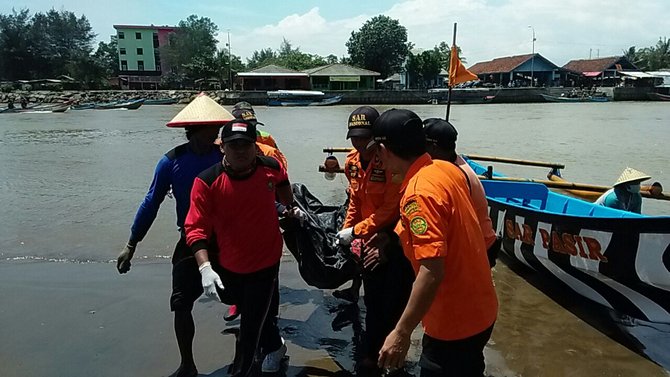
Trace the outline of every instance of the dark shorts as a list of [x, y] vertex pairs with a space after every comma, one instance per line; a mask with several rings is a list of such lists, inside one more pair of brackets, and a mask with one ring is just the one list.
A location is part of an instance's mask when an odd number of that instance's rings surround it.
[[191, 250], [186, 243], [185, 237], [181, 237], [175, 248], [172, 259], [172, 293], [170, 299], [170, 305], [171, 311], [191, 311], [196, 300], [202, 295], [203, 291], [200, 274], [196, 260]]

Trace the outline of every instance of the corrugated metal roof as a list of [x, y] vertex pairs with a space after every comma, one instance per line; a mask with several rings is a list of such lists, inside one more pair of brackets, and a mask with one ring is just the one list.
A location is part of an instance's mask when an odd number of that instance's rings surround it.
[[248, 72], [241, 72], [236, 75], [238, 76], [253, 77], [257, 77], [261, 76], [265, 77], [270, 76], [297, 77], [304, 77], [308, 76], [306, 73], [275, 65], [270, 64], [262, 67], [260, 67]]
[[352, 66], [345, 64], [338, 64], [331, 64], [310, 69], [304, 70], [302, 71], [312, 76], [376, 76], [380, 76], [380, 73], [373, 71]]
[[612, 57], [608, 57], [593, 59], [580, 59], [572, 60], [565, 64], [562, 68], [580, 73], [587, 72], [601, 72], [610, 69], [615, 69], [615, 64], [619, 64], [626, 65], [622, 68], [627, 69], [633, 68], [638, 69], [633, 64], [628, 61], [628, 59], [623, 56], [616, 56]]
[[[532, 58], [534, 54], [528, 54], [524, 55], [497, 58], [490, 61], [479, 62], [467, 69], [475, 74], [503, 73], [510, 72]], [[539, 53], [534, 55], [539, 56]]]

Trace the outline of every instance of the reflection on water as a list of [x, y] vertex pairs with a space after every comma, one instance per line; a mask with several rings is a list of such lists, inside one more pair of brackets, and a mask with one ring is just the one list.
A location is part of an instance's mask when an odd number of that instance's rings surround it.
[[[185, 140], [183, 130], [166, 128], [164, 124], [178, 112], [181, 106], [145, 106], [136, 111], [75, 111], [63, 114], [2, 115], [0, 131], [0, 214], [0, 258], [9, 260], [24, 259], [107, 262], [114, 259], [128, 237], [130, 223], [150, 183], [155, 165], [164, 153]], [[451, 119], [459, 131], [458, 149], [462, 152], [565, 163], [565, 179], [596, 184], [611, 184], [626, 166], [638, 168], [667, 186], [670, 181], [666, 153], [670, 138], [670, 106], [662, 103], [607, 103], [603, 104], [553, 104], [453, 106]], [[668, 373], [624, 347], [636, 349], [669, 368], [668, 327], [617, 318], [594, 303], [582, 301], [566, 288], [535, 284], [531, 273], [511, 270], [501, 263], [494, 273], [501, 306], [493, 337], [486, 351], [489, 374], [496, 376], [593, 376], [660, 376]], [[338, 106], [327, 108], [257, 108], [257, 113], [288, 159], [291, 181], [303, 183], [327, 205], [344, 201], [346, 182], [343, 176], [328, 182], [316, 169], [325, 156], [320, 149], [330, 146], [346, 146], [346, 118], [356, 106]], [[311, 372], [320, 373], [334, 361], [343, 370], [352, 371], [362, 326], [355, 306], [343, 305], [327, 293], [313, 289], [299, 289], [299, 276], [283, 274], [281, 328], [287, 339], [308, 349], [326, 350], [330, 358], [312, 361]], [[178, 235], [175, 229], [174, 200], [166, 199], [148, 236], [138, 247], [136, 260], [170, 257]], [[495, 169], [513, 176], [544, 178], [546, 170], [502, 164]], [[643, 210], [651, 214], [670, 214], [670, 202], [644, 201]], [[422, 117], [444, 117], [444, 106], [409, 106]], [[409, 360], [417, 361], [419, 349], [415, 346]], [[289, 368], [288, 375], [311, 373]], [[381, 112], [391, 106], [378, 106]]]

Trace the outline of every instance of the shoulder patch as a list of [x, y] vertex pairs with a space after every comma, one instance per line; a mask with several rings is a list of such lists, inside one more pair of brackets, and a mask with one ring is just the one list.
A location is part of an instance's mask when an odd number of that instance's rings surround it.
[[184, 143], [174, 148], [166, 153], [165, 156], [170, 160], [174, 160], [184, 154], [188, 151], [188, 143]]
[[264, 166], [269, 167], [276, 170], [281, 170], [281, 164], [275, 158], [266, 156], [257, 156], [257, 162], [259, 166]]
[[417, 235], [421, 235], [425, 233], [428, 229], [428, 226], [426, 221], [423, 217], [419, 216], [416, 216], [410, 220], [410, 228], [413, 234]]
[[210, 187], [218, 177], [224, 173], [225, 173], [225, 169], [222, 163], [219, 162], [207, 169], [201, 172], [197, 177], [201, 179]]
[[421, 209], [419, 205], [416, 201], [417, 200], [411, 200], [405, 204], [403, 208], [403, 213], [408, 217], [414, 213], [418, 212]]

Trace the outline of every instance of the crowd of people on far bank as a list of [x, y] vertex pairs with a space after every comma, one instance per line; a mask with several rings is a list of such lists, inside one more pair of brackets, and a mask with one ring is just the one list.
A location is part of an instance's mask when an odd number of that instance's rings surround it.
[[[366, 308], [364, 350], [355, 367], [358, 375], [382, 376], [405, 373], [403, 369], [412, 333], [421, 322], [424, 332], [420, 362], [421, 376], [483, 376], [485, 365], [483, 351], [496, 321], [498, 305], [491, 272], [500, 244], [489, 218], [484, 190], [476, 174], [456, 152], [457, 131], [450, 122], [439, 118], [422, 119], [410, 110], [392, 109], [380, 114], [373, 107], [363, 106], [350, 113], [346, 137], [353, 144], [344, 166], [350, 199], [343, 227], [336, 236], [341, 245], [350, 246], [360, 262], [362, 271], [349, 288], [332, 293], [340, 299], [356, 301], [362, 283]], [[231, 113], [203, 93], [178, 113], [166, 126], [185, 128], [187, 142], [166, 152], [157, 164], [151, 185], [135, 216], [129, 238], [118, 258], [117, 268], [120, 273], [128, 273], [137, 246], [147, 234], [165, 197], [170, 193], [175, 198], [179, 237], [172, 259], [172, 292], [169, 305], [174, 313], [174, 329], [181, 359], [173, 377], [197, 376], [192, 347], [196, 330], [191, 309], [203, 293], [230, 306], [226, 319], [241, 317], [232, 376], [250, 376], [279, 371], [287, 348], [278, 328], [279, 302], [278, 275], [283, 243], [278, 217], [290, 217], [301, 223], [307, 215], [295, 204], [287, 171], [287, 162], [271, 135], [258, 129], [259, 122], [252, 106], [244, 101], [236, 104]]]

